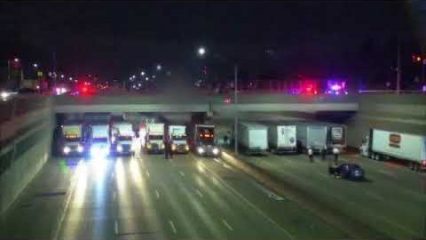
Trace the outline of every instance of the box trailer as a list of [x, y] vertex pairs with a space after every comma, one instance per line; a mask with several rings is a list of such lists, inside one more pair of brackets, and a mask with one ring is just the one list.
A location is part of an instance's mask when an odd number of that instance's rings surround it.
[[328, 137], [329, 129], [326, 125], [306, 122], [306, 123], [296, 123], [297, 129], [296, 133], [298, 146], [301, 150], [305, 150], [311, 148], [315, 152], [320, 152], [324, 150], [324, 148], [328, 148]]
[[407, 161], [410, 168], [414, 170], [426, 169], [426, 136], [417, 135], [392, 131], [376, 129], [371, 129], [370, 134], [363, 139], [363, 142], [360, 148], [361, 154], [376, 160], [384, 160], [393, 158]]
[[268, 144], [271, 152], [278, 153], [293, 153], [297, 151], [297, 142], [296, 129], [296, 125], [292, 124], [286, 124], [275, 123], [271, 124], [268, 124]]
[[268, 149], [268, 130], [267, 126], [261, 124], [245, 122], [238, 122], [238, 144], [245, 153], [250, 154], [265, 154]]

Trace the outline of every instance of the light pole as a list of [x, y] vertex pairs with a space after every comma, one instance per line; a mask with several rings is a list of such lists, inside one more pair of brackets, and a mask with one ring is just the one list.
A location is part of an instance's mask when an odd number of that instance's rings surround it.
[[234, 120], [234, 153], [238, 155], [238, 110], [237, 106], [238, 102], [238, 90], [237, 92], [238, 86], [238, 67], [236, 63], [234, 66], [234, 109], [235, 113]]

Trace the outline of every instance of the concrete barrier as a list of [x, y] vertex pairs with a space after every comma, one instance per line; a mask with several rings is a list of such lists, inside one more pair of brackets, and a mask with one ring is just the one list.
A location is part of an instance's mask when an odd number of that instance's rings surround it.
[[50, 156], [51, 145], [53, 129], [53, 117], [51, 107], [21, 115], [2, 124], [1, 130], [3, 134], [1, 136], [2, 143], [0, 151], [0, 214], [6, 211], [12, 205], [14, 201], [37, 174], [44, 165]]

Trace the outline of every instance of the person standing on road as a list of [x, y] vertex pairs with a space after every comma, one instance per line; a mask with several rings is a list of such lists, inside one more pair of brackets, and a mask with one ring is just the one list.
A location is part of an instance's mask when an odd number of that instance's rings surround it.
[[307, 151], [310, 162], [313, 162], [314, 161], [313, 150], [311, 147], [308, 147]]
[[334, 162], [336, 165], [338, 163], [338, 159], [339, 155], [340, 152], [338, 148], [333, 148]]
[[164, 138], [164, 149], [165, 159], [169, 159], [169, 142], [168, 138], [169, 138], [167, 134]]
[[324, 146], [321, 152], [321, 159], [324, 160], [326, 159], [327, 150], [327, 146]]

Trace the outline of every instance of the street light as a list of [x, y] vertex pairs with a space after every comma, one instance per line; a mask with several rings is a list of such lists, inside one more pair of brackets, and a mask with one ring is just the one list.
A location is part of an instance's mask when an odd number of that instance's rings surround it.
[[140, 74], [142, 75], [140, 76], [144, 76], [145, 74], [145, 72], [143, 70]]
[[16, 57], [12, 60], [16, 63], [18, 63], [20, 61], [18, 57], [17, 59]]
[[39, 66], [37, 63], [34, 63], [33, 66], [36, 70]]
[[206, 54], [206, 49], [203, 47], [199, 47], [197, 50], [197, 54], [202, 57], [203, 56]]
[[157, 71], [161, 71], [162, 67], [161, 64], [157, 64], [156, 69]]

